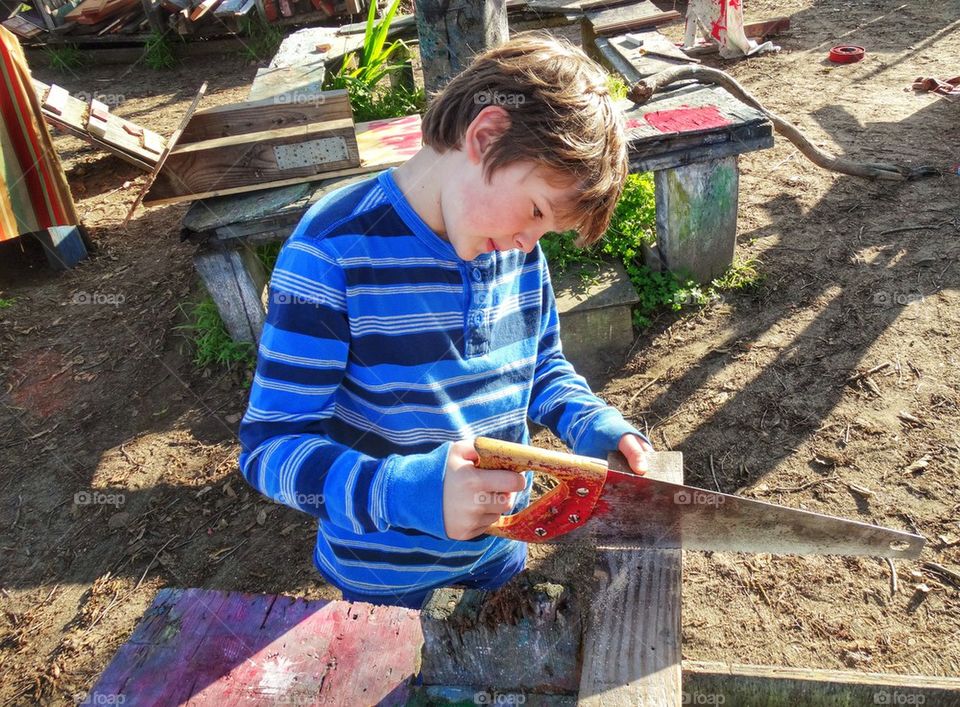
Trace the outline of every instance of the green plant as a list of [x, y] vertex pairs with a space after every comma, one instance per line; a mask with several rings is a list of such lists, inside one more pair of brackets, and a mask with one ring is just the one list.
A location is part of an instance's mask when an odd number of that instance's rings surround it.
[[235, 342], [228, 333], [213, 300], [208, 297], [200, 302], [191, 304], [189, 312], [185, 312], [190, 323], [176, 328], [189, 331], [195, 348], [194, 363], [201, 368], [214, 365], [230, 368], [236, 365], [251, 367], [255, 364], [255, 354], [253, 345], [247, 342]]
[[13, 306], [16, 302], [16, 298], [0, 298], [0, 310], [9, 308]]
[[66, 44], [62, 46], [47, 46], [46, 51], [47, 59], [50, 67], [55, 70], [63, 72], [72, 70], [80, 67], [85, 64], [87, 60], [87, 56], [73, 44]]
[[401, 64], [390, 64], [390, 58], [401, 47], [406, 48], [406, 44], [399, 40], [390, 44], [386, 43], [390, 25], [399, 6], [400, 0], [393, 0], [384, 12], [380, 20], [376, 20], [377, 1], [370, 1], [365, 29], [363, 46], [359, 50], [345, 57], [339, 71], [331, 77], [329, 88], [340, 89], [349, 89], [359, 83], [371, 90], [388, 74], [400, 68]]
[[362, 122], [421, 113], [426, 109], [425, 93], [422, 89], [410, 90], [401, 85], [393, 86], [383, 89], [369, 87], [361, 81], [349, 78], [346, 83], [351, 107], [355, 121]]
[[626, 84], [618, 74], [608, 74], [607, 84], [611, 95], [614, 100], [620, 100], [626, 98], [628, 88]]
[[173, 48], [173, 42], [170, 38], [170, 32], [162, 32], [154, 31], [148, 36], [144, 45], [144, 63], [153, 70], [168, 70], [176, 66], [178, 61]]
[[256, 12], [240, 19], [239, 26], [242, 34], [246, 36], [246, 40], [243, 44], [242, 54], [252, 61], [258, 61], [271, 58], [276, 53], [283, 38], [282, 30], [266, 21]]

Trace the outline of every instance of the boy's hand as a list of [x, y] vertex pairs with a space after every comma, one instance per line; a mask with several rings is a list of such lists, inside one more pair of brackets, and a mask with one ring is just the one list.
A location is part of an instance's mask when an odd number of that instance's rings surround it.
[[652, 452], [653, 448], [643, 439], [633, 434], [626, 434], [622, 436], [618, 445], [618, 450], [623, 454], [634, 473], [641, 475], [645, 474], [649, 467], [649, 462], [648, 453]]
[[524, 475], [504, 470], [479, 470], [473, 464], [478, 458], [472, 440], [461, 440], [452, 445], [447, 460], [443, 493], [444, 526], [448, 537], [458, 540], [467, 540], [483, 534], [502, 514], [511, 510], [515, 501], [516, 493], [524, 489], [526, 482]]

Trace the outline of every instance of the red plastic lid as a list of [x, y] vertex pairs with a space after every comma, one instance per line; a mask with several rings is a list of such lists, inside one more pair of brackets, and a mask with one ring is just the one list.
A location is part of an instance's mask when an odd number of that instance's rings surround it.
[[864, 47], [856, 45], [839, 45], [831, 49], [828, 56], [829, 60], [835, 63], [851, 63], [859, 61], [864, 57], [865, 51]]

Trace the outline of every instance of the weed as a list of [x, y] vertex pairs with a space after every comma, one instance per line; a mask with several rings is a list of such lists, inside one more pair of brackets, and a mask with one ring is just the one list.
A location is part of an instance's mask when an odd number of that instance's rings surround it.
[[76, 45], [70, 44], [66, 44], [61, 46], [47, 46], [46, 51], [47, 58], [50, 68], [63, 72], [69, 72], [82, 66], [86, 63], [87, 57]]
[[259, 14], [254, 12], [250, 16], [241, 18], [239, 25], [241, 31], [246, 37], [242, 51], [243, 55], [252, 61], [259, 61], [272, 58], [277, 51], [283, 39], [283, 33], [279, 28], [265, 21]]
[[178, 61], [173, 48], [173, 41], [169, 38], [171, 33], [154, 31], [148, 36], [144, 46], [144, 63], [151, 69], [158, 71], [171, 69], [177, 65]]
[[16, 302], [16, 298], [0, 298], [0, 310], [5, 309], [11, 308]]
[[189, 331], [195, 347], [194, 363], [201, 368], [213, 365], [230, 368], [236, 365], [243, 367], [252, 367], [255, 363], [254, 346], [248, 342], [235, 342], [228, 333], [213, 300], [208, 297], [198, 303], [189, 304], [189, 312], [184, 311], [190, 323], [176, 328]]
[[608, 78], [607, 83], [611, 96], [615, 100], [620, 100], [626, 98], [628, 90], [628, 88], [626, 84], [619, 75], [613, 74], [608, 74]]

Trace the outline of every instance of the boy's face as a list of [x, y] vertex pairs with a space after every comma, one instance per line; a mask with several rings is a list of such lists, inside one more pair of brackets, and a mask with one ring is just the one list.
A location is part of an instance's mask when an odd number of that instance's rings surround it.
[[565, 187], [543, 167], [529, 162], [517, 162], [493, 171], [488, 182], [483, 176], [482, 155], [503, 128], [494, 119], [489, 126], [483, 122], [484, 112], [497, 110], [489, 107], [479, 115], [465, 137], [456, 179], [452, 179], [443, 189], [442, 207], [445, 235], [461, 259], [469, 261], [481, 254], [497, 250], [519, 249], [530, 253], [544, 232], [565, 230], [555, 210], [573, 197], [573, 186]]

